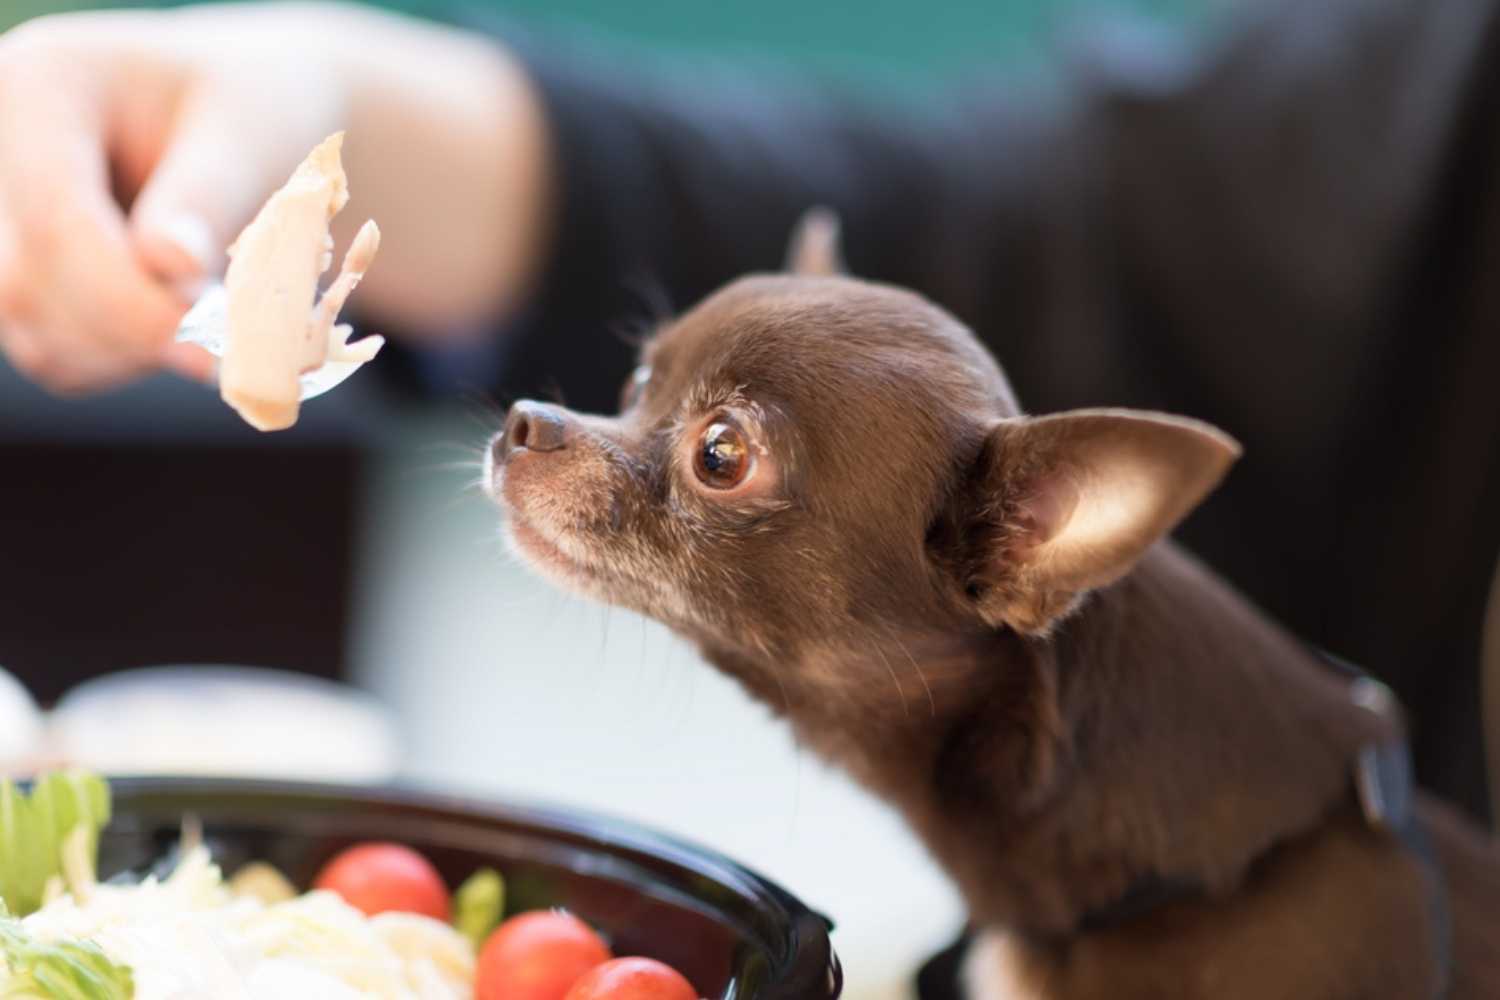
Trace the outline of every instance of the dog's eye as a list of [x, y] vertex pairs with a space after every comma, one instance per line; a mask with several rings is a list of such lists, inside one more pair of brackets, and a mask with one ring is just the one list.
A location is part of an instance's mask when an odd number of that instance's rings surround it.
[[650, 365], [640, 365], [632, 373], [625, 383], [621, 390], [620, 409], [622, 413], [634, 407], [640, 400], [652, 376], [652, 371]]
[[752, 458], [744, 434], [733, 424], [722, 419], [712, 423], [704, 430], [695, 454], [694, 470], [701, 483], [712, 488], [724, 490], [732, 489], [744, 482], [752, 468]]

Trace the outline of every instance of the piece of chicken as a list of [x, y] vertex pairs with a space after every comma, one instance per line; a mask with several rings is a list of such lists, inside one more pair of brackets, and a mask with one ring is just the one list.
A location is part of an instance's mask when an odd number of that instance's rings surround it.
[[296, 423], [301, 396], [299, 377], [332, 361], [361, 362], [371, 360], [384, 341], [373, 337], [349, 346], [350, 327], [335, 324], [338, 313], [372, 261], [379, 246], [379, 231], [373, 220], [365, 222], [347, 251], [340, 273], [316, 305], [319, 279], [332, 263], [331, 220], [348, 201], [348, 188], [340, 157], [343, 133], [335, 134], [316, 147], [230, 246], [226, 279], [228, 335], [219, 375], [222, 398], [249, 423], [261, 431], [285, 429]]

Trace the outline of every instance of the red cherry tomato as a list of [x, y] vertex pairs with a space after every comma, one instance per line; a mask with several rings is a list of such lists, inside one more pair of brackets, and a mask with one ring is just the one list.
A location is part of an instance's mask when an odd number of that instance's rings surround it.
[[389, 843], [367, 843], [354, 846], [335, 856], [321, 871], [314, 882], [314, 888], [334, 891], [352, 906], [368, 915], [391, 911], [416, 913], [446, 922], [450, 916], [449, 892], [440, 875], [421, 854], [405, 846]]
[[686, 978], [669, 966], [649, 958], [639, 957], [627, 957], [612, 960], [595, 967], [576, 982], [567, 994], [565, 1000], [699, 1000], [698, 994]]
[[486, 940], [479, 955], [476, 978], [476, 1000], [563, 1000], [571, 986], [591, 969], [609, 960], [611, 956], [607, 947], [595, 932], [579, 918], [561, 911], [534, 911], [517, 915], [503, 922]]

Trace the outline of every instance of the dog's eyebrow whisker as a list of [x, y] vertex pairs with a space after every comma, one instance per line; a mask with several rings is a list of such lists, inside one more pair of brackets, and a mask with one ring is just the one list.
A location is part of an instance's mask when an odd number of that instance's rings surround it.
[[641, 351], [650, 340], [656, 335], [667, 320], [655, 315], [623, 317], [610, 324], [609, 332], [618, 341], [637, 352]]
[[659, 326], [670, 320], [676, 312], [666, 285], [658, 275], [641, 273], [628, 278], [621, 282], [622, 288], [636, 298], [636, 305], [642, 307], [651, 323]]

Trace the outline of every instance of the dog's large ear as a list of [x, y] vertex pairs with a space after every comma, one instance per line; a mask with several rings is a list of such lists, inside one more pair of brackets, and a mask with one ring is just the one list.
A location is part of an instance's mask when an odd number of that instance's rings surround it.
[[816, 207], [805, 212], [792, 233], [785, 270], [793, 274], [813, 276], [832, 276], [845, 272], [840, 245], [840, 223], [838, 217], [831, 209]]
[[987, 624], [1042, 635], [1088, 591], [1123, 577], [1152, 544], [1170, 532], [1219, 482], [1241, 452], [1236, 441], [1205, 423], [1161, 414], [1120, 410], [1082, 410], [1035, 418], [1023, 417], [997, 421], [986, 439], [953, 526], [965, 596]]

